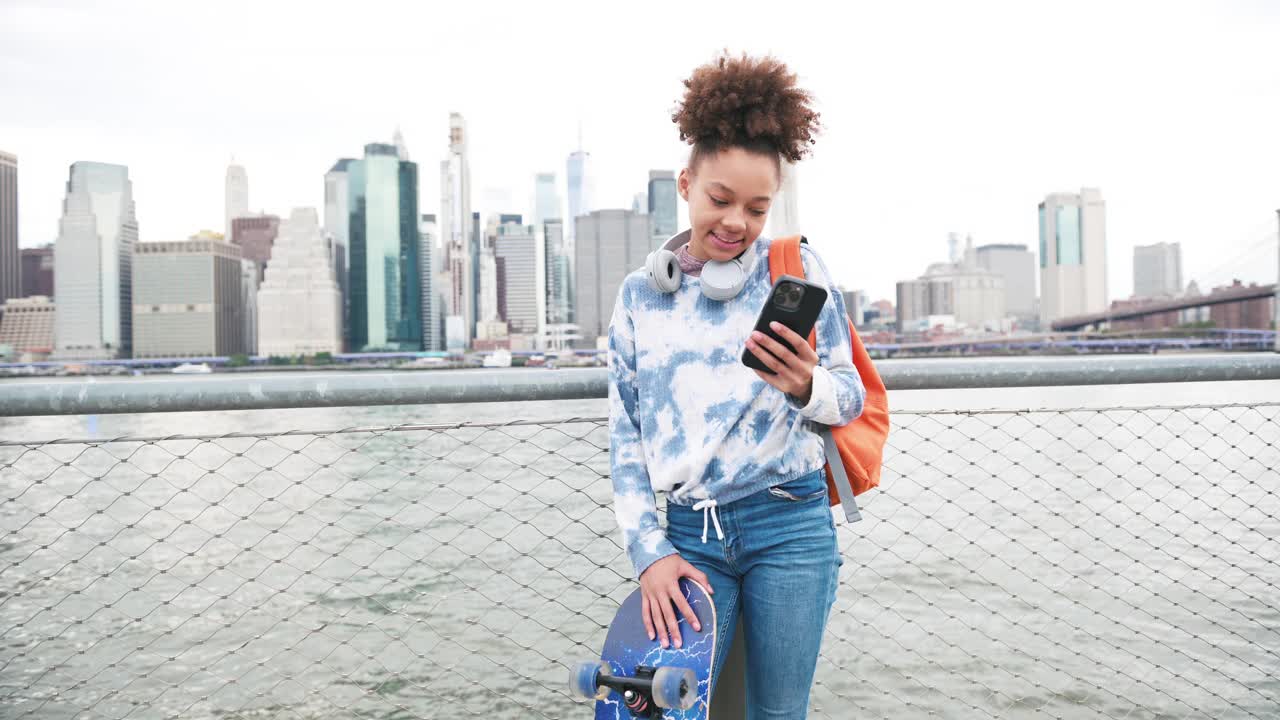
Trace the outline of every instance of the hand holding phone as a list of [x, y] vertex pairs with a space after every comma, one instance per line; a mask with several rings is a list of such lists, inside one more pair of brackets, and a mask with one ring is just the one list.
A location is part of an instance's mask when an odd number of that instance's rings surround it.
[[782, 391], [806, 401], [811, 388], [813, 367], [817, 365], [818, 357], [808, 343], [808, 336], [815, 326], [828, 295], [824, 287], [793, 276], [783, 275], [776, 281], [760, 314], [742, 357], [743, 363], [757, 372], [762, 379]]

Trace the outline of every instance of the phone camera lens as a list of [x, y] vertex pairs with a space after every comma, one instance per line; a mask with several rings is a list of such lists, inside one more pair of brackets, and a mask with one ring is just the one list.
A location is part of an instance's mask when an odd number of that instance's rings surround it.
[[773, 296], [773, 300], [779, 308], [789, 311], [793, 311], [799, 308], [804, 294], [804, 286], [791, 282], [786, 282], [777, 286]]

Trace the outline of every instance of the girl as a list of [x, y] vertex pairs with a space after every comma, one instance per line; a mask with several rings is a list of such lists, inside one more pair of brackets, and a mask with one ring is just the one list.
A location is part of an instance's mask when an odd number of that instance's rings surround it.
[[[716, 675], [726, 655], [739, 612], [743, 614], [749, 718], [804, 718], [822, 636], [836, 590], [840, 558], [825, 484], [823, 446], [817, 425], [845, 425], [861, 413], [865, 392], [854, 365], [843, 300], [821, 259], [805, 245], [801, 253], [807, 279], [828, 288], [829, 295], [817, 324], [817, 350], [783, 326], [776, 327], [789, 347], [752, 331], [771, 288], [768, 258], [770, 240], [760, 235], [780, 183], [782, 161], [796, 162], [805, 155], [819, 127], [819, 117], [785, 65], [773, 58], [724, 57], [694, 70], [673, 119], [692, 150], [676, 186], [688, 204], [690, 228], [668, 241], [682, 273], [632, 272], [620, 288], [609, 329], [611, 466], [616, 514], [625, 547], [641, 585], [646, 629], [665, 646], [682, 644], [676, 621], [679, 612], [700, 630], [677, 585], [680, 577], [692, 578], [714, 592], [718, 626]], [[745, 347], [775, 373], [750, 369], [740, 361]], [[667, 492], [667, 527], [659, 525], [654, 492]]]

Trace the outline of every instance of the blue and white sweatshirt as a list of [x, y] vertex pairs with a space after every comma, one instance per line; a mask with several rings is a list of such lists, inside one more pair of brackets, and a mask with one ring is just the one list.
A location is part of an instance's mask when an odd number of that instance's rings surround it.
[[822, 468], [825, 460], [819, 425], [844, 425], [861, 414], [866, 391], [853, 364], [844, 300], [819, 256], [805, 244], [801, 252], [807, 280], [827, 287], [829, 295], [817, 325], [818, 366], [814, 371], [811, 398], [806, 405], [766, 383], [740, 361], [747, 339], [772, 286], [768, 260], [770, 240], [760, 236], [748, 251], [756, 253], [756, 262], [743, 290], [731, 301], [714, 301], [702, 295], [698, 278], [685, 276], [679, 289], [669, 295], [649, 288], [643, 269], [627, 275], [618, 293], [609, 331], [610, 456], [616, 518], [637, 577], [653, 562], [675, 552], [658, 521], [655, 491], [669, 492], [668, 502], [689, 505], [708, 499], [723, 505]]

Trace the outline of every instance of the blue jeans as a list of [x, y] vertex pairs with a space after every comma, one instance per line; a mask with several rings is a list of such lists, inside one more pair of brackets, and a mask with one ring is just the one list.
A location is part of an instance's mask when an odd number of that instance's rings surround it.
[[721, 541], [712, 528], [703, 544], [704, 511], [670, 503], [667, 507], [667, 536], [683, 558], [706, 574], [712, 586], [717, 619], [717, 645], [712, 688], [730, 648], [738, 614], [742, 612], [747, 668], [746, 684], [748, 720], [805, 718], [823, 632], [836, 594], [839, 568], [842, 564], [827, 496], [824, 473], [820, 470], [716, 508], [724, 536]]

